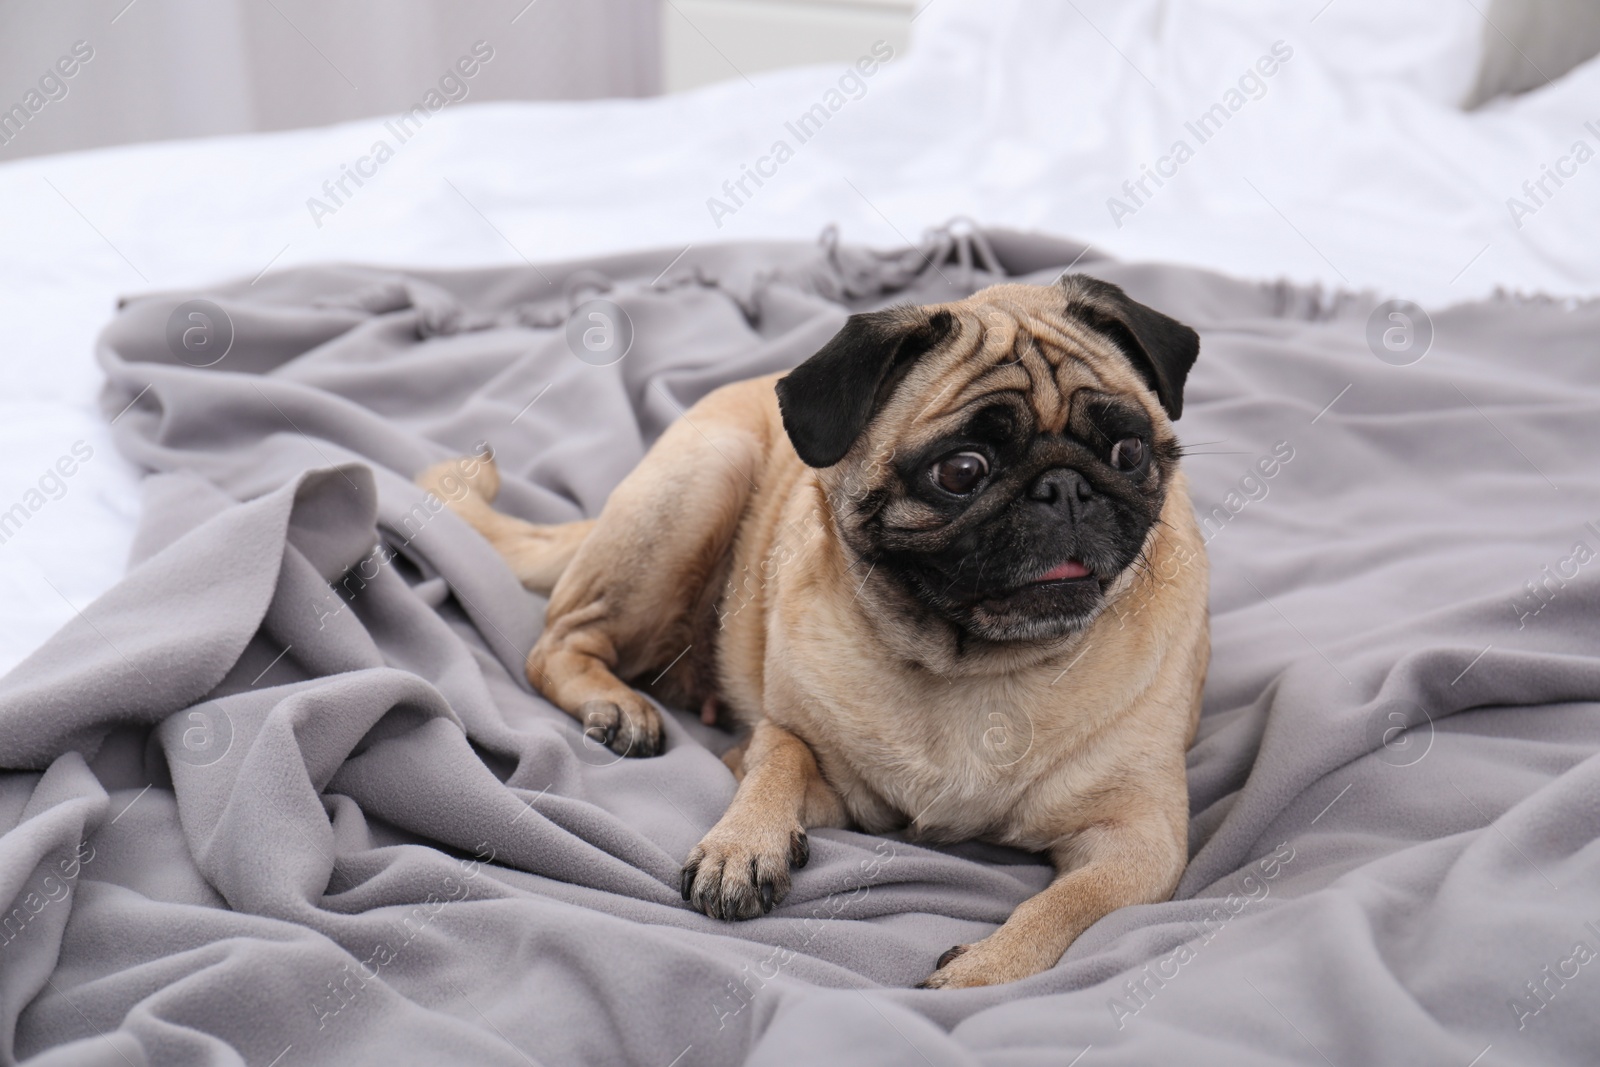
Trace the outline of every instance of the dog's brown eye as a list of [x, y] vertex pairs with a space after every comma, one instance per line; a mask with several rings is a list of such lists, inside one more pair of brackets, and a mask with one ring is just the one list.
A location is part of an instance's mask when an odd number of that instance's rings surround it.
[[1114, 444], [1110, 454], [1110, 463], [1114, 468], [1124, 471], [1131, 471], [1137, 468], [1143, 463], [1145, 451], [1143, 441], [1137, 437], [1129, 437], [1118, 441]]
[[971, 491], [989, 471], [988, 462], [982, 455], [974, 452], [962, 452], [945, 458], [934, 464], [931, 471], [933, 479], [940, 488], [954, 494], [965, 494]]

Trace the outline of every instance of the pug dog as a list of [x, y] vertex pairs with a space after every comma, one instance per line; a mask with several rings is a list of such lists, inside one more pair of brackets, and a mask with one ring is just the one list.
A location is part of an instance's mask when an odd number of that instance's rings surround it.
[[729, 810], [685, 859], [682, 897], [707, 916], [738, 921], [771, 912], [807, 859], [809, 828], [846, 827], [937, 843], [976, 839], [1048, 854], [1058, 873], [987, 938], [945, 951], [921, 986], [946, 989], [1016, 981], [1052, 967], [1081, 932], [1118, 907], [1167, 900], [1187, 863], [1186, 751], [1197, 725], [1209, 652], [1207, 563], [1172, 428], [1199, 345], [1197, 333], [1102, 281], [1075, 273], [1050, 286], [1001, 284], [955, 302], [854, 314], [822, 349], [788, 374], [738, 382], [711, 392], [668, 428], [593, 520], [540, 527], [493, 510], [499, 479], [492, 462], [451, 460], [418, 477], [491, 542], [526, 588], [549, 597], [545, 628], [526, 661], [529, 682], [597, 739], [624, 756], [654, 756], [662, 745], [661, 716], [633, 682], [664, 701], [749, 730], [726, 760], [739, 781]]

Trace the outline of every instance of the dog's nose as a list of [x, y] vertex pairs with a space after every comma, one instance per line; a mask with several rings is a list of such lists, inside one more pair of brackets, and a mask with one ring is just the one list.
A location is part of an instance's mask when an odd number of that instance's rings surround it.
[[1060, 512], [1075, 521], [1083, 504], [1090, 500], [1094, 493], [1093, 488], [1079, 471], [1068, 468], [1055, 468], [1045, 472], [1033, 483], [1029, 493], [1030, 498]]

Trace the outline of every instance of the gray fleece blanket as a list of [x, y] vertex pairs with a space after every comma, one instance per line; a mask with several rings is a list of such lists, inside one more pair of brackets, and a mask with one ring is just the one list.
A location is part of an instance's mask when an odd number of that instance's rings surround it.
[[[1168, 266], [1112, 263], [1073, 243], [1008, 233], [940, 233], [895, 254], [822, 244], [744, 244], [467, 273], [329, 266], [127, 302], [101, 338], [105, 410], [126, 456], [151, 471], [129, 574], [0, 683], [0, 1061], [36, 1064], [640, 1064], [1450, 1064], [1594, 1063], [1600, 1043], [1600, 364], [1600, 307], [1508, 298], [1428, 312]], [[788, 900], [768, 917], [732, 925], [691, 912], [677, 893], [679, 862], [725, 809], [735, 784], [716, 756], [730, 739], [672, 708], [661, 758], [618, 761], [527, 687], [521, 668], [543, 613], [482, 539], [410, 484], [424, 464], [491, 444], [506, 475], [501, 507], [538, 522], [591, 516], [664, 427], [713, 386], [795, 365], [824, 343], [851, 309], [953, 298], [1005, 277], [1047, 282], [1073, 263], [1197, 328], [1204, 339], [1179, 426], [1213, 564], [1214, 649], [1200, 734], [1189, 758], [1192, 861], [1172, 902], [1117, 911], [1087, 931], [1053, 970], [1014, 985], [958, 992], [912, 990], [948, 946], [982, 937], [1051, 877], [1039, 858], [976, 844], [949, 849], [822, 829]]]

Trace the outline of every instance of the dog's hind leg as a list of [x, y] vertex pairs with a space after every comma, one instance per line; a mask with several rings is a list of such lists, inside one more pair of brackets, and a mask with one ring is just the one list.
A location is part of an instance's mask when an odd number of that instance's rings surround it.
[[556, 527], [538, 527], [495, 512], [489, 505], [498, 484], [492, 464], [470, 458], [432, 467], [419, 479], [490, 540], [528, 588], [550, 591], [544, 631], [527, 657], [529, 683], [582, 724], [587, 735], [628, 756], [652, 756], [660, 749], [661, 721], [655, 706], [627, 682], [662, 675], [688, 653], [713, 592], [772, 442], [782, 438], [771, 379], [756, 379], [715, 390], [666, 430], [637, 467], [616, 487], [597, 520]]
[[595, 524], [593, 519], [554, 525], [539, 525], [498, 512], [491, 505], [499, 490], [499, 474], [491, 457], [469, 456], [432, 465], [417, 476], [416, 483], [434, 494], [489, 541], [526, 589], [548, 596]]
[[773, 433], [767, 419], [775, 413], [770, 381], [758, 380], [725, 387], [708, 395], [668, 429], [613, 493], [551, 595], [544, 631], [528, 656], [529, 682], [582, 723], [588, 735], [629, 756], [653, 755], [659, 750], [661, 723], [655, 706], [626, 682], [653, 679], [683, 659], [706, 635], [695, 631], [750, 500]]

